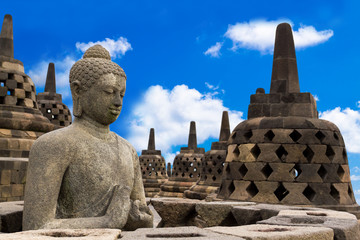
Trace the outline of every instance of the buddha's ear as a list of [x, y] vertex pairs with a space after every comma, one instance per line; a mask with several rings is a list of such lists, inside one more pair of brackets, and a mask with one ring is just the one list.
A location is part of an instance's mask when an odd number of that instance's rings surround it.
[[73, 100], [73, 115], [76, 117], [81, 117], [82, 113], [82, 109], [80, 101], [80, 95], [81, 85], [79, 81], [73, 81], [71, 84], [71, 89]]
[[77, 80], [76, 80], [72, 82], [70, 88], [71, 86], [72, 94], [73, 94], [77, 96], [80, 94], [81, 85], [79, 81]]

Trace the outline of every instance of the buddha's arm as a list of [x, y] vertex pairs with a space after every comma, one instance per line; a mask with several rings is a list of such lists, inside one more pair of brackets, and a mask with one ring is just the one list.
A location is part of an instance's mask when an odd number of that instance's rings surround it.
[[[70, 162], [67, 152], [64, 148], [66, 145], [52, 141], [46, 137], [34, 143], [30, 153], [29, 161], [30, 163], [28, 168], [23, 220], [23, 229], [26, 230], [44, 228], [119, 228], [125, 226], [127, 216], [122, 217], [126, 219], [120, 219], [122, 214], [117, 214], [123, 195], [130, 196], [130, 190], [125, 189], [126, 195], [120, 187], [115, 187], [111, 203], [105, 216], [100, 217], [82, 218], [56, 219], [56, 212], [57, 202], [63, 176]], [[130, 202], [128, 198], [124, 204], [130, 208]]]
[[131, 208], [126, 226], [125, 225], [125, 230], [134, 230], [138, 228], [149, 228], [153, 227], [153, 217], [152, 213], [146, 204], [146, 202], [143, 183], [140, 168], [138, 155], [134, 149], [132, 151], [132, 157], [134, 169], [134, 184], [133, 189], [130, 196], [131, 200]]

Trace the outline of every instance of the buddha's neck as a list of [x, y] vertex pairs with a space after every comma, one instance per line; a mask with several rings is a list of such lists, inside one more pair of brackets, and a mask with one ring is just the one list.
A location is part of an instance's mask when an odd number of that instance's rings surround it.
[[103, 125], [93, 120], [86, 116], [83, 116], [80, 118], [75, 117], [73, 124], [74, 124], [82, 128], [87, 132], [93, 136], [97, 138], [104, 139], [109, 139], [109, 138], [111, 134], [109, 134], [110, 132], [109, 125]]

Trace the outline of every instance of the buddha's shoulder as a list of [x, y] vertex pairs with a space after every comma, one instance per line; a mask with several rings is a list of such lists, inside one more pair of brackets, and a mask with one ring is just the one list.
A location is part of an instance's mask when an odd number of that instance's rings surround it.
[[125, 139], [122, 137], [118, 135], [114, 132], [111, 132], [117, 137], [119, 144], [123, 146], [125, 148], [129, 150], [133, 153], [136, 153], [136, 151], [134, 147]]
[[71, 125], [70, 126], [55, 130], [48, 133], [44, 134], [37, 139], [34, 144], [35, 145], [59, 146], [62, 146], [71, 145], [78, 142], [82, 137], [81, 131]]

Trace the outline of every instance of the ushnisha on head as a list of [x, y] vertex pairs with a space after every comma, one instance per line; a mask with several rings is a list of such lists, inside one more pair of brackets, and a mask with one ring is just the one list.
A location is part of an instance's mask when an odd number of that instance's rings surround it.
[[[79, 118], [88, 114], [91, 119], [106, 125], [116, 120], [121, 111], [122, 101], [125, 92], [126, 82], [126, 76], [124, 70], [117, 64], [111, 61], [110, 53], [100, 45], [96, 45], [91, 47], [84, 53], [83, 58], [78, 61], [71, 67], [69, 80], [73, 99], [74, 108], [73, 112], [74, 116]], [[108, 121], [102, 119], [102, 117], [109, 118]], [[111, 112], [105, 112], [108, 108]], [[102, 109], [102, 112], [98, 112]], [[100, 116], [102, 114], [105, 116]]]

